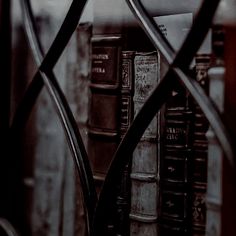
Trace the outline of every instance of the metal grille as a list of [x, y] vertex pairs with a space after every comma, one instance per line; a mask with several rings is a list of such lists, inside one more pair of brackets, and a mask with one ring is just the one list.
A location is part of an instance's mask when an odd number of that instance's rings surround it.
[[114, 156], [98, 201], [97, 198], [92, 173], [84, 145], [74, 118], [69, 106], [53, 72], [54, 67], [61, 55], [69, 40], [76, 28], [87, 0], [73, 0], [66, 16], [51, 46], [46, 54], [43, 53], [40, 41], [35, 29], [35, 22], [31, 7], [30, 0], [21, 0], [26, 33], [38, 68], [36, 73], [24, 96], [23, 102], [19, 105], [10, 128], [10, 133], [12, 140], [16, 141], [34, 106], [41, 89], [45, 86], [51, 97], [65, 133], [81, 181], [85, 204], [88, 215], [88, 229], [91, 235], [103, 235], [104, 224], [109, 217], [109, 207], [105, 204], [113, 199], [115, 200], [113, 195], [115, 184], [118, 180], [117, 177], [121, 171], [130, 160], [126, 157], [130, 157], [145, 130], [157, 112], [170, 96], [173, 89], [179, 84], [183, 85], [190, 93], [199, 105], [209, 122], [215, 133], [229, 163], [234, 169], [234, 158], [232, 145], [226, 128], [222, 121], [218, 112], [213, 106], [211, 101], [197, 82], [188, 75], [188, 68], [192, 60], [205, 37], [212, 22], [213, 17], [220, 0], [209, 1], [205, 0], [202, 4], [194, 23], [183, 45], [179, 51], [175, 52], [170, 45], [162, 35], [160, 31], [139, 0], [126, 0], [128, 5], [157, 50], [159, 50], [169, 64], [169, 68], [163, 79], [157, 86], [144, 105], [134, 120], [118, 148]]

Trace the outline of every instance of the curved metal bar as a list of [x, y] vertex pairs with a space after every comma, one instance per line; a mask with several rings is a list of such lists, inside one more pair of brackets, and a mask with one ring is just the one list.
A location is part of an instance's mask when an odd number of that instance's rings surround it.
[[79, 175], [82, 188], [83, 192], [83, 196], [87, 211], [88, 215], [88, 229], [90, 233], [92, 229], [92, 220], [94, 215], [95, 207], [97, 201], [97, 197], [92, 173], [86, 151], [76, 123], [72, 114], [72, 113], [60, 88], [52, 73], [45, 73], [39, 70], [38, 74], [39, 73], [53, 101], [59, 117], [63, 126], [74, 161]]
[[61, 55], [64, 49], [68, 43], [70, 38], [75, 30], [77, 26], [85, 6], [87, 2], [87, 0], [73, 0], [70, 7], [68, 12], [56, 36], [49, 50], [42, 63], [40, 67], [42, 71], [47, 72], [45, 71], [50, 71], [55, 65], [58, 59]]
[[136, 116], [127, 132], [119, 146], [115, 154], [110, 167], [107, 174], [103, 187], [101, 191], [96, 209], [94, 220], [94, 230], [96, 236], [105, 235], [106, 230], [105, 225], [109, 218], [109, 212], [112, 208], [107, 204], [111, 202], [111, 199], [115, 199], [115, 195], [117, 183], [119, 181], [122, 171], [125, 166], [131, 159], [132, 154], [135, 148], [146, 128], [149, 124], [154, 116], [161, 107], [166, 101], [171, 94], [171, 92], [174, 86], [174, 83], [172, 83], [173, 73], [170, 69], [166, 75], [166, 79], [164, 79], [159, 83], [154, 91]]
[[19, 235], [13, 226], [8, 220], [4, 218], [0, 218], [0, 228], [2, 228], [3, 229], [5, 234], [7, 235], [5, 236], [17, 236]]
[[144, 31], [148, 36], [153, 44], [155, 48], [157, 48], [164, 57], [169, 65], [172, 64], [176, 53], [166, 38], [161, 32], [159, 28], [155, 22], [154, 22], [153, 18], [149, 16], [142, 4], [138, 1], [132, 0], [126, 0], [127, 4], [131, 10], [134, 16], [137, 18], [140, 25]]
[[[167, 44], [165, 39], [157, 28], [156, 24], [150, 16], [146, 12], [143, 6], [140, 2], [140, 0], [127, 0], [128, 4], [133, 9], [131, 9], [138, 19], [151, 40], [156, 48], [161, 52], [166, 59], [170, 67], [171, 63], [174, 68], [177, 75], [176, 79], [179, 79], [183, 85], [187, 88], [193, 97], [197, 102], [206, 116], [210, 124], [213, 129], [220, 144], [225, 153], [226, 157], [232, 166], [234, 166], [234, 157], [232, 147], [230, 143], [230, 137], [225, 127], [219, 114], [216, 110], [211, 101], [206, 95], [202, 88], [192, 79], [186, 75], [187, 69], [209, 30], [211, 23], [220, 0], [210, 1], [203, 1], [193, 25], [182, 46], [174, 58], [172, 48]], [[161, 44], [163, 48], [159, 48], [159, 44]], [[182, 70], [176, 69], [178, 68]]]
[[44, 84], [46, 87], [53, 101], [65, 132], [72, 155], [80, 177], [86, 206], [88, 215], [88, 222], [89, 232], [91, 229], [91, 224], [94, 213], [95, 205], [97, 201], [97, 197], [91, 169], [89, 163], [86, 151], [75, 120], [64, 95], [60, 88], [54, 75], [52, 69], [60, 56], [76, 27], [86, 2], [87, 1], [73, 1], [69, 11], [53, 43], [44, 59], [42, 60], [43, 57], [40, 42], [35, 32], [34, 21], [30, 3], [28, 0], [23, 1], [22, 6], [25, 13], [25, 26], [28, 27], [26, 31], [36, 62], [39, 67], [39, 69], [33, 79], [27, 91], [23, 100], [18, 109], [11, 127], [11, 133], [13, 138], [19, 133], [20, 129], [26, 121]]
[[50, 70], [54, 67], [62, 53], [69, 41], [78, 24], [80, 18], [84, 8], [88, 0], [73, 0], [65, 18], [54, 40], [45, 57], [43, 59], [43, 52], [41, 44], [38, 36], [35, 29], [35, 23], [31, 6], [30, 0], [21, 0], [21, 3], [24, 15], [24, 22], [25, 24], [29, 42], [34, 56], [37, 60], [36, 62], [38, 66], [40, 66], [41, 70], [45, 72]]
[[39, 67], [43, 60], [44, 54], [43, 48], [41, 44], [40, 40], [37, 34], [35, 33], [37, 32], [32, 9], [31, 5], [30, 0], [21, 0], [20, 2], [23, 13], [24, 28], [26, 32], [27, 38], [29, 42], [31, 48], [32, 54], [33, 52], [33, 57], [35, 60], [37, 66]]
[[173, 68], [178, 79], [184, 84], [185, 88], [189, 91], [201, 108], [206, 117], [215, 133], [220, 144], [224, 152], [225, 156], [233, 169], [235, 166], [234, 152], [232, 148], [233, 146], [229, 133], [228, 133], [226, 128], [222, 121], [221, 115], [219, 114], [218, 110], [215, 109], [215, 107], [212, 102], [208, 97], [203, 89], [198, 82], [190, 77], [187, 77], [181, 69], [177, 68]]
[[201, 0], [203, 1], [196, 18], [188, 34], [187, 35], [185, 40], [177, 55], [176, 56], [174, 63], [173, 61], [174, 66], [178, 67], [184, 70], [188, 69], [190, 64], [195, 56], [206, 36], [209, 31], [210, 26], [211, 28], [213, 18], [215, 14], [217, 8], [219, 4], [220, 0]]
[[[56, 37], [48, 51], [45, 57], [42, 48], [40, 41], [35, 29], [35, 23], [30, 2], [30, 0], [21, 0], [21, 5], [23, 12], [23, 16], [25, 27], [26, 32], [33, 55], [37, 66], [41, 68], [44, 72], [52, 70], [63, 51], [69, 41], [71, 36], [76, 28], [83, 10], [87, 0], [78, 1], [80, 0], [74, 0], [71, 4], [70, 8], [64, 21]], [[18, 106], [17, 110], [13, 119], [12, 124], [13, 130], [18, 130], [24, 127], [24, 123], [28, 120], [29, 115], [36, 100], [43, 86], [43, 82], [40, 80], [40, 76], [36, 75], [28, 87], [22, 100]], [[46, 64], [49, 63], [50, 67]]]
[[211, 1], [207, 1], [203, 0], [203, 2], [200, 8], [197, 16], [192, 27], [183, 44], [177, 55], [176, 53], [167, 40], [166, 37], [164, 37], [159, 28], [152, 18], [146, 11], [140, 0], [126, 0], [127, 3], [131, 10], [138, 20], [141, 26], [148, 36], [154, 45], [164, 57], [170, 66], [173, 62], [176, 66], [181, 67], [183, 64], [185, 68], [190, 64], [193, 57], [194, 57], [197, 50], [201, 45], [211, 25], [212, 19], [220, 1], [220, 0]]
[[[156, 113], [166, 101], [175, 85], [175, 83], [179, 83], [178, 78], [190, 92], [201, 108], [206, 115], [224, 151], [229, 162], [234, 166], [233, 152], [229, 137], [219, 115], [202, 89], [181, 70], [186, 70], [191, 62], [207, 33], [217, 7], [220, 0], [210, 1], [205, 1], [204, 0], [194, 24], [182, 47], [179, 52], [175, 55], [173, 51], [168, 45], [165, 40], [160, 34], [150, 17], [146, 14], [144, 9], [139, 0], [127, 0], [127, 2], [133, 12], [140, 21], [142, 26], [152, 41], [155, 47], [160, 50], [165, 57], [170, 67], [163, 79], [150, 96], [132, 123], [115, 154], [104, 183], [96, 210], [94, 220], [94, 230], [97, 235], [101, 235], [105, 232], [104, 223], [109, 215], [109, 206], [106, 206], [107, 202], [111, 201], [114, 197], [116, 182], [118, 180], [122, 170], [129, 160], [137, 144], [145, 130]], [[188, 50], [190, 46], [193, 50]]]

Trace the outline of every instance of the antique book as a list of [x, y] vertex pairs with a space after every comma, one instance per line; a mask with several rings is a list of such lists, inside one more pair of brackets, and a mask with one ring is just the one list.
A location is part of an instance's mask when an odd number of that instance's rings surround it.
[[[130, 235], [157, 235], [157, 208], [158, 188], [157, 173], [158, 135], [159, 130], [158, 127], [158, 115], [156, 115], [144, 133], [133, 154], [131, 173], [131, 196], [130, 227]], [[151, 52], [137, 52], [134, 59], [135, 88], [134, 91], [134, 110], [135, 114], [138, 112], [145, 102], [145, 101], [157, 84], [160, 78], [159, 69], [159, 54], [155, 51]]]
[[[202, 235], [205, 231], [206, 206], [205, 205], [206, 177], [207, 141], [205, 135], [207, 128], [207, 121], [199, 107], [193, 100], [187, 91], [181, 85], [177, 85], [172, 92], [172, 96], [162, 109], [161, 114], [161, 122], [163, 125], [161, 139], [161, 143], [160, 174], [160, 186], [158, 223], [160, 235]], [[167, 39], [172, 47], [177, 51], [181, 46], [185, 38], [193, 23], [193, 13], [184, 13], [182, 14], [176, 14], [154, 17], [154, 21], [156, 22], [163, 34]], [[195, 59], [190, 66], [190, 71], [193, 77], [203, 86], [207, 87], [207, 70], [209, 66], [209, 48], [211, 36], [210, 31], [195, 57]]]
[[[89, 108], [88, 127], [88, 154], [92, 169], [95, 182], [95, 186], [98, 194], [99, 195], [101, 189], [113, 156], [117, 148], [120, 141], [120, 123], [121, 91], [121, 55], [122, 37], [119, 35], [94, 35], [92, 38], [92, 67], [90, 88], [91, 96]], [[107, 233], [109, 235], [114, 233], [116, 222], [116, 203], [110, 204], [112, 213], [106, 225]]]
[[193, 113], [189, 95], [185, 89], [179, 85], [175, 89], [172, 93], [172, 97], [167, 102], [163, 111], [163, 119], [162, 123], [163, 125], [162, 138], [161, 142], [162, 146], [160, 162], [160, 183], [159, 214], [159, 218], [158, 222], [160, 235], [189, 235], [191, 228], [190, 224], [191, 212], [190, 208], [191, 202], [191, 163], [192, 151]]
[[121, 115], [120, 126], [120, 135], [122, 139], [124, 135], [128, 129], [132, 121], [133, 117], [134, 110], [133, 106], [134, 84], [134, 61], [135, 51], [122, 51], [122, 56], [121, 60], [122, 64], [122, 68], [121, 87], [121, 112], [120, 117]]
[[[127, 131], [131, 123], [133, 118], [134, 108], [133, 102], [134, 88], [134, 61], [135, 51], [122, 51], [121, 60], [121, 64], [122, 69], [121, 74], [121, 95], [120, 118], [120, 139], [122, 139]], [[129, 223], [130, 201], [130, 186], [131, 188], [130, 179], [130, 163], [125, 166], [123, 171], [118, 189], [116, 204], [117, 210], [117, 217], [116, 234], [121, 236], [122, 235], [129, 235]]]
[[[206, 136], [207, 131], [209, 126], [209, 123], [200, 108], [198, 104], [194, 100], [194, 112], [193, 143], [193, 151], [192, 164], [193, 168], [192, 175], [193, 173], [192, 180], [192, 235], [201, 236], [199, 235], [205, 236], [206, 219], [206, 200], [207, 178], [207, 164], [208, 142]], [[208, 75], [207, 73], [209, 68], [210, 62], [210, 54], [197, 54], [195, 57], [195, 74], [197, 82], [198, 82], [208, 95], [209, 86]]]
[[89, 147], [88, 152], [92, 167], [95, 181], [97, 182], [98, 192], [103, 182], [114, 153], [119, 143], [120, 99], [120, 68], [121, 46], [121, 37], [113, 35], [109, 36], [101, 35], [103, 36], [94, 36], [92, 39], [92, 71], [90, 88], [91, 94], [91, 98], [89, 110], [88, 129], [88, 133], [89, 137], [88, 142]]
[[[160, 236], [169, 235], [189, 235], [191, 228], [191, 168], [192, 148], [193, 118], [192, 101], [188, 93], [185, 88], [178, 84], [172, 92], [172, 95], [160, 111], [161, 127], [161, 146], [159, 162], [159, 179], [160, 192], [158, 198], [158, 232]], [[179, 50], [192, 24], [193, 18], [193, 13], [185, 13], [183, 14], [176, 14], [154, 17], [154, 20], [157, 24], [164, 35], [175, 50]], [[166, 71], [164, 62], [161, 68], [161, 74]]]

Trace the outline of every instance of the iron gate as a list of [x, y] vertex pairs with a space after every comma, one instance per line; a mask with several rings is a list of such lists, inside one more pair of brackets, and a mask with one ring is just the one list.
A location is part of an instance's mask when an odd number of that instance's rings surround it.
[[157, 50], [159, 50], [170, 66], [163, 79], [156, 87], [134, 120], [114, 155], [112, 163], [105, 180], [104, 186], [98, 200], [96, 193], [91, 169], [82, 139], [75, 120], [65, 97], [58, 83], [55, 75], [53, 69], [77, 26], [87, 1], [85, 0], [73, 0], [66, 16], [48, 52], [44, 55], [39, 37], [36, 32], [35, 21], [31, 6], [30, 0], [21, 0], [21, 5], [23, 12], [25, 30], [27, 35], [34, 58], [38, 68], [36, 73], [26, 92], [22, 101], [19, 105], [14, 117], [9, 133], [11, 143], [16, 142], [35, 104], [39, 94], [44, 86], [50, 95], [67, 138], [71, 153], [80, 178], [88, 219], [88, 230], [90, 235], [104, 235], [105, 223], [110, 214], [109, 207], [105, 204], [112, 199], [115, 201], [113, 194], [114, 182], [119, 181], [117, 177], [121, 171], [130, 160], [126, 157], [130, 157], [144, 132], [154, 116], [168, 99], [176, 85], [180, 84], [186, 88], [197, 102], [204, 113], [217, 137], [227, 159], [233, 169], [235, 168], [234, 159], [234, 151], [228, 131], [221, 118], [211, 101], [200, 86], [188, 73], [188, 68], [210, 27], [216, 10], [220, 0], [209, 1], [205, 0], [202, 4], [192, 27], [183, 45], [179, 51], [175, 52], [162, 34], [145, 9], [140, 0], [126, 0], [128, 5], [151, 41]]

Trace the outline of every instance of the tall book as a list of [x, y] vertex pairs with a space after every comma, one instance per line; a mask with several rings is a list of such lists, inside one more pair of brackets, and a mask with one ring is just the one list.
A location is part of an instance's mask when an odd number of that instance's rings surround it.
[[[159, 162], [159, 181], [160, 191], [158, 201], [158, 233], [162, 236], [166, 235], [170, 236], [175, 235], [189, 235], [191, 230], [191, 174], [192, 162], [191, 164], [192, 150], [193, 117], [192, 102], [188, 92], [181, 85], [176, 84], [171, 96], [161, 110], [161, 146]], [[192, 13], [185, 13], [183, 14], [177, 14], [153, 17], [155, 21], [164, 35], [175, 50], [179, 50], [183, 41], [192, 25], [193, 15]], [[165, 71], [165, 64], [161, 67], [161, 71]]]
[[[134, 61], [135, 51], [122, 51], [121, 62], [122, 66], [121, 79], [121, 96], [120, 119], [120, 139], [122, 140], [129, 127], [131, 123], [133, 118], [134, 108], [133, 102], [134, 88]], [[117, 217], [116, 234], [120, 236], [129, 235], [129, 226], [130, 198], [130, 189], [131, 185], [130, 180], [130, 162], [125, 167], [122, 173], [121, 181], [118, 187], [118, 191], [116, 204], [117, 210]]]
[[88, 123], [89, 147], [88, 151], [92, 166], [95, 180], [97, 181], [97, 186], [102, 184], [103, 182], [113, 155], [118, 145], [119, 139], [119, 123], [120, 101], [120, 67], [121, 45], [121, 36], [97, 36], [92, 38], [92, 71], [90, 88], [91, 94], [89, 117]]
[[[162, 127], [161, 144], [160, 173], [159, 218], [158, 222], [160, 235], [199, 235], [204, 234], [205, 224], [205, 214], [206, 168], [207, 142], [205, 136], [207, 128], [207, 122], [199, 107], [193, 100], [186, 89], [180, 85], [176, 85], [171, 97], [162, 110], [161, 119]], [[182, 14], [176, 14], [154, 17], [155, 21], [164, 35], [175, 50], [179, 50], [193, 22], [193, 13], [184, 13]], [[209, 63], [209, 55], [210, 33], [209, 33], [201, 47], [189, 69], [192, 74], [202, 86], [207, 85], [206, 76]], [[167, 70], [163, 65], [161, 70]], [[191, 69], [194, 65], [195, 70]]]
[[191, 229], [190, 224], [191, 212], [190, 208], [191, 204], [191, 160], [192, 152], [193, 112], [191, 108], [189, 95], [185, 89], [179, 85], [172, 93], [172, 96], [165, 106], [163, 113], [164, 122], [163, 120], [162, 147], [160, 163], [160, 189], [159, 227], [159, 231], [160, 235], [189, 235]]
[[[96, 187], [99, 194], [104, 181], [113, 156], [118, 146], [120, 139], [120, 105], [121, 69], [121, 48], [122, 38], [118, 35], [100, 35], [102, 36], [95, 35], [92, 39], [92, 70], [90, 88], [91, 96], [89, 108], [88, 129], [88, 154], [91, 164]], [[109, 219], [107, 223], [108, 235], [113, 234], [115, 225], [115, 206], [113, 203], [111, 211], [114, 213]]]
[[[130, 235], [157, 235], [157, 204], [158, 192], [157, 169], [157, 153], [158, 131], [158, 116], [156, 115], [144, 133], [133, 154], [131, 173], [131, 197], [130, 228]], [[157, 84], [160, 78], [159, 69], [159, 54], [155, 51], [153, 52], [142, 53], [140, 52], [136, 53], [134, 60], [134, 68], [135, 86], [133, 102], [134, 100], [134, 110], [135, 114], [138, 112], [145, 102], [145, 101]]]
[[[208, 129], [209, 123], [200, 108], [198, 104], [194, 101], [194, 111], [193, 140], [193, 148], [192, 165], [193, 166], [192, 177], [192, 235], [201, 236], [205, 236], [206, 218], [206, 200], [207, 178], [207, 161], [208, 145], [208, 141], [206, 137], [206, 133]], [[210, 54], [197, 54], [195, 57], [195, 74], [196, 80], [201, 86], [208, 95], [209, 86], [208, 75], [207, 73], [209, 68], [210, 62]]]

